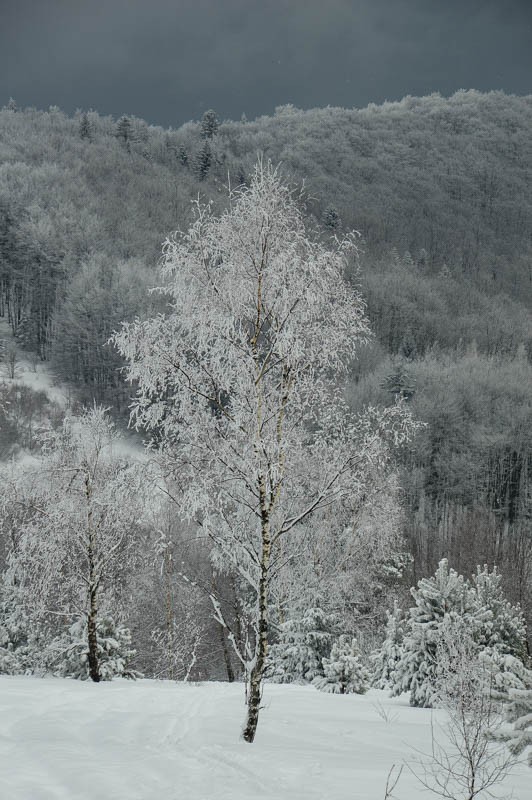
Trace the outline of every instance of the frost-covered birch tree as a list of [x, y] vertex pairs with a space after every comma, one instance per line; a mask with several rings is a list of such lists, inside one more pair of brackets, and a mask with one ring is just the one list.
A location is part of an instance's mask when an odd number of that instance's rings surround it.
[[306, 232], [298, 198], [271, 165], [258, 162], [249, 185], [232, 192], [228, 209], [216, 218], [208, 205], [196, 204], [195, 220], [187, 232], [173, 235], [165, 242], [162, 261], [163, 291], [168, 299], [168, 311], [152, 319], [125, 324], [114, 340], [129, 365], [129, 378], [139, 386], [133, 412], [136, 424], [154, 432], [152, 443], [175, 487], [174, 498], [183, 516], [195, 522], [214, 544], [218, 562], [236, 572], [245, 583], [252, 599], [251, 636], [246, 652], [241, 655], [247, 678], [247, 717], [242, 737], [252, 743], [256, 733], [271, 622], [270, 603], [272, 582], [285, 559], [283, 540], [297, 535], [306, 522], [340, 501], [361, 497], [374, 465], [387, 463], [389, 435], [397, 442], [407, 439], [412, 426], [408, 416], [398, 407], [352, 419], [341, 394], [341, 380], [360, 346], [370, 335], [361, 295], [344, 278], [346, 264], [358, 254], [353, 234], [326, 247]]
[[89, 676], [95, 683], [102, 679], [98, 628], [104, 618], [115, 617], [121, 590], [138, 553], [140, 528], [148, 485], [145, 473], [116, 452], [118, 437], [103, 409], [93, 408], [78, 418], [66, 418], [60, 431], [51, 434], [45, 446], [45, 455], [33, 465], [30, 475], [21, 470], [20, 482], [27, 483], [29, 476], [37, 489], [24, 498], [25, 514], [21, 517], [16, 534], [16, 545], [11, 551], [4, 589], [11, 587], [13, 604], [21, 606], [35, 622], [61, 619], [61, 625], [52, 625], [57, 631], [78, 622], [77, 631], [85, 641]]

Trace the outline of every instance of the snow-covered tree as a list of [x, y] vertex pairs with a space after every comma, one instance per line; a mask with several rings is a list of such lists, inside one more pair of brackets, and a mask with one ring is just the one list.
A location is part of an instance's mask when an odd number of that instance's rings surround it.
[[[495, 745], [493, 740], [500, 724], [500, 706], [494, 693], [491, 665], [481, 659], [482, 652], [474, 638], [474, 628], [467, 619], [449, 613], [442, 622], [436, 653], [438, 677], [437, 685], [433, 687], [433, 700], [447, 712], [443, 725], [431, 725], [431, 752], [417, 761], [412, 771], [429, 791], [449, 800], [472, 800], [485, 794], [494, 797], [493, 788], [502, 783], [516, 761], [501, 744]], [[438, 730], [442, 730], [443, 736], [438, 736]]]
[[130, 148], [130, 144], [133, 138], [133, 129], [131, 120], [128, 116], [124, 115], [117, 120], [115, 131], [115, 135], [118, 140], [122, 142], [125, 147], [129, 150]]
[[527, 753], [529, 766], [532, 767], [532, 688], [526, 689], [512, 689], [509, 693], [509, 701], [505, 708], [506, 721], [512, 724], [512, 728], [497, 732], [497, 739], [507, 742], [511, 752], [517, 755]]
[[283, 683], [310, 683], [317, 677], [323, 676], [323, 660], [330, 654], [333, 637], [334, 621], [331, 616], [324, 613], [322, 609], [317, 607], [307, 609], [302, 615], [279, 624], [280, 632], [279, 642], [271, 646], [269, 652], [269, 658], [271, 678], [274, 682]]
[[501, 654], [514, 656], [523, 660], [525, 653], [526, 629], [525, 620], [521, 609], [510, 602], [505, 598], [502, 587], [502, 577], [496, 567], [490, 572], [486, 564], [483, 568], [479, 566], [472, 580], [476, 603], [478, 607], [476, 615], [478, 622], [477, 641], [483, 647], [496, 649]]
[[249, 187], [241, 186], [231, 194], [229, 209], [216, 219], [208, 206], [196, 205], [196, 220], [186, 233], [173, 235], [164, 246], [162, 291], [168, 298], [168, 312], [152, 319], [125, 325], [114, 341], [129, 363], [129, 379], [139, 382], [134, 414], [135, 423], [155, 432], [159, 455], [176, 484], [174, 497], [184, 517], [195, 521], [217, 550], [219, 563], [228, 565], [249, 586], [252, 636], [246, 653], [241, 654], [247, 677], [248, 714], [243, 737], [252, 743], [256, 731], [270, 630], [270, 593], [276, 574], [284, 562], [283, 543], [296, 529], [340, 500], [356, 502], [368, 489], [369, 465], [387, 467], [391, 445], [407, 441], [414, 425], [402, 407], [371, 411], [359, 420], [349, 414], [338, 385], [359, 346], [370, 332], [360, 296], [344, 279], [346, 264], [357, 255], [353, 235], [337, 241], [332, 251], [307, 234], [297, 199], [272, 166], [258, 163]]
[[447, 559], [442, 559], [434, 577], [420, 580], [417, 589], [410, 590], [416, 602], [406, 621], [403, 645], [393, 676], [393, 694], [409, 691], [411, 705], [431, 705], [438, 682], [439, 668], [438, 650], [442, 637], [449, 626], [459, 627], [471, 639], [485, 671], [489, 671], [491, 686], [501, 692], [513, 688], [523, 688], [526, 684], [526, 670], [523, 661], [525, 637], [525, 626], [521, 609], [506, 600], [502, 592], [500, 575], [495, 568], [491, 573], [487, 567], [478, 570], [469, 582], [448, 566]]
[[409, 610], [402, 651], [394, 670], [392, 694], [397, 695], [409, 690], [411, 706], [431, 706], [437, 680], [437, 650], [441, 635], [443, 622], [450, 616], [462, 618], [473, 611], [473, 603], [470, 591], [463, 577], [450, 567], [446, 559], [442, 559], [433, 577], [420, 579], [416, 588], [410, 589], [416, 605]]
[[140, 543], [139, 523], [143, 517], [148, 488], [145, 474], [134, 464], [129, 463], [115, 451], [119, 439], [103, 409], [93, 408], [78, 418], [67, 418], [59, 433], [50, 434], [45, 455], [33, 470], [35, 482], [42, 487], [39, 497], [27, 499], [27, 513], [17, 532], [16, 546], [11, 552], [6, 580], [15, 604], [20, 603], [28, 616], [39, 624], [45, 619], [61, 634], [57, 620], [70, 625], [79, 620], [85, 633], [89, 674], [94, 682], [103, 678], [97, 627], [109, 615], [114, 616], [128, 573], [136, 558]]
[[46, 646], [47, 638], [43, 627], [31, 620], [20, 603], [16, 602], [14, 593], [9, 591], [9, 585], [6, 586], [3, 579], [0, 592], [0, 674], [19, 674], [34, 673], [42, 661], [42, 655]]
[[[131, 640], [131, 633], [128, 628], [121, 624], [117, 624], [111, 616], [107, 615], [97, 619], [96, 629], [99, 672], [101, 680], [110, 680], [115, 677], [133, 678], [141, 676], [129, 666], [135, 654]], [[62, 637], [52, 643], [51, 649], [57, 653], [57, 660], [54, 666], [54, 673], [62, 677], [69, 677], [82, 680], [91, 678], [85, 619], [79, 618]]]
[[370, 673], [361, 661], [356, 639], [343, 634], [333, 644], [330, 656], [323, 659], [323, 676], [316, 677], [312, 683], [321, 691], [338, 694], [347, 694], [351, 693], [364, 694], [370, 686]]
[[219, 121], [216, 112], [211, 109], [204, 112], [201, 122], [201, 137], [204, 139], [211, 139], [217, 134], [219, 126]]
[[404, 614], [396, 602], [392, 611], [387, 613], [387, 618], [384, 643], [372, 656], [372, 683], [376, 688], [383, 689], [393, 686], [396, 666], [402, 655], [402, 648], [404, 636]]
[[205, 139], [201, 147], [194, 158], [194, 170], [199, 180], [202, 181], [206, 178], [212, 163], [212, 149], [208, 139]]

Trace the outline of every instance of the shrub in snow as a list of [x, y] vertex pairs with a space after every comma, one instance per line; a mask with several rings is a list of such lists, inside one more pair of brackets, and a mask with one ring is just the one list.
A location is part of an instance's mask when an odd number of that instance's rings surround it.
[[386, 634], [385, 639], [380, 649], [374, 652], [372, 656], [372, 685], [380, 689], [384, 689], [393, 686], [396, 666], [402, 655], [402, 648], [404, 636], [404, 627], [405, 623], [402, 610], [395, 604], [392, 612], [387, 612]]
[[278, 683], [310, 683], [316, 678], [324, 675], [323, 660], [331, 652], [333, 619], [319, 608], [310, 608], [302, 617], [288, 620], [280, 625], [280, 639], [278, 643], [271, 646], [269, 655], [270, 673], [271, 680]]
[[[115, 622], [111, 616], [103, 616], [97, 622], [97, 645], [101, 676], [101, 680], [110, 680], [114, 677], [135, 678], [141, 675], [130, 668], [129, 664], [135, 653], [131, 646], [131, 634], [128, 628]], [[88, 651], [85, 619], [79, 619], [69, 629], [68, 633], [57, 642], [56, 646], [62, 653], [62, 658], [58, 663], [55, 671], [58, 676], [85, 680], [89, 679]]]
[[332, 647], [330, 657], [323, 659], [323, 667], [324, 675], [314, 679], [313, 684], [321, 691], [339, 694], [348, 694], [353, 693], [362, 694], [366, 692], [369, 687], [370, 675], [368, 671], [361, 662], [356, 639], [342, 634], [334, 643]]

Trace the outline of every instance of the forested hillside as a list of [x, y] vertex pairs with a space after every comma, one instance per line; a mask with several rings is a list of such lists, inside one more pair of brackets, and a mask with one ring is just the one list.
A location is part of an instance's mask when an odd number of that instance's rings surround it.
[[[156, 269], [163, 240], [171, 231], [189, 226], [192, 201], [200, 194], [220, 210], [225, 202], [225, 185], [245, 183], [259, 152], [282, 165], [283, 174], [297, 186], [304, 184], [308, 219], [324, 239], [353, 228], [361, 232], [360, 272], [351, 276], [361, 287], [375, 335], [352, 368], [348, 400], [356, 410], [368, 404], [389, 404], [402, 395], [416, 418], [427, 423], [404, 457], [401, 481], [406, 511], [405, 528], [416, 578], [432, 569], [444, 554], [463, 572], [482, 562], [500, 564], [511, 597], [521, 602], [531, 623], [532, 611], [532, 224], [532, 98], [467, 91], [446, 99], [438, 95], [352, 110], [331, 108], [303, 111], [283, 105], [273, 117], [220, 123], [213, 112], [176, 130], [164, 130], [132, 117], [112, 118], [81, 112], [69, 119], [57, 107], [44, 112], [9, 105], [0, 112], [0, 311], [19, 343], [48, 363], [60, 380], [70, 382], [83, 402], [94, 400], [111, 406], [125, 420], [131, 391], [121, 376], [122, 360], [107, 340], [122, 321], [147, 316], [161, 306], [161, 298], [146, 291], [158, 281]], [[12, 427], [12, 406], [0, 399], [3, 429]]]

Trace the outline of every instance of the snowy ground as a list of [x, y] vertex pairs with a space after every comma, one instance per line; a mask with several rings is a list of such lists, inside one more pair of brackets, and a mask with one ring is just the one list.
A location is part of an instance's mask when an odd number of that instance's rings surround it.
[[[330, 696], [308, 687], [267, 686], [256, 741], [251, 746], [238, 739], [244, 713], [242, 685], [214, 684], [191, 685], [149, 681], [120, 681], [97, 685], [66, 680], [0, 676], [0, 796], [1, 800], [200, 800], [383, 800], [389, 767], [414, 758], [413, 748], [426, 749], [430, 739], [430, 711], [410, 708], [403, 699], [389, 700], [384, 692], [371, 691], [367, 696]], [[405, 768], [395, 793], [396, 800], [418, 800], [431, 796]], [[530, 800], [531, 772], [520, 766], [506, 786], [516, 800]]]

